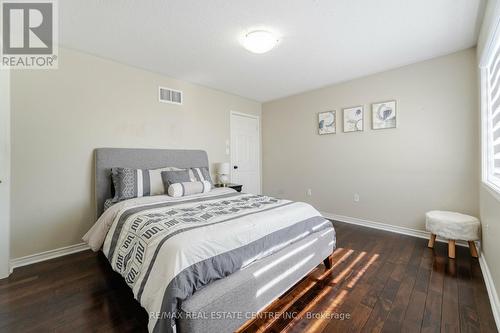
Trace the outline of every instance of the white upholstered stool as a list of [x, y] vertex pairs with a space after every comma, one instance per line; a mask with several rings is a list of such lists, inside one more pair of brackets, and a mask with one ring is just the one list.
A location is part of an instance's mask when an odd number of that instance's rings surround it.
[[478, 256], [474, 241], [480, 239], [480, 223], [478, 219], [472, 216], [448, 211], [431, 211], [426, 213], [426, 228], [431, 234], [428, 246], [433, 248], [436, 237], [436, 235], [449, 240], [448, 243], [448, 254], [450, 258], [455, 258], [455, 240], [463, 240], [468, 241], [470, 250], [472, 256], [477, 258]]

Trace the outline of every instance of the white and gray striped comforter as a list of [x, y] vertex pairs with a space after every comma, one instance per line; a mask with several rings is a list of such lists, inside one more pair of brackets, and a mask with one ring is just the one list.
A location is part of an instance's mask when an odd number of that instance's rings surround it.
[[331, 223], [309, 204], [278, 199], [266, 196], [238, 193], [228, 189], [215, 189], [206, 194], [179, 198], [164, 196], [139, 198], [124, 201], [109, 208], [83, 238], [95, 252], [102, 248], [114, 270], [121, 274], [132, 289], [135, 297], [150, 314], [149, 332], [175, 332], [175, 320], [170, 319], [177, 314], [178, 302], [187, 298], [204, 285], [228, 275], [263, 257], [267, 256], [312, 233], [320, 231], [329, 232], [335, 237]]

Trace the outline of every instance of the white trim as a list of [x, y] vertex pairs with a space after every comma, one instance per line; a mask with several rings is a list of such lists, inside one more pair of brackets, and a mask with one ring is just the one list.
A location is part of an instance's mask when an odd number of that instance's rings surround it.
[[494, 185], [489, 183], [483, 182], [481, 184], [484, 189], [491, 194], [491, 196], [495, 199], [500, 202], [500, 188], [494, 187]]
[[0, 71], [0, 182], [1, 180], [0, 189], [0, 279], [8, 277], [10, 273], [9, 263], [10, 255], [10, 223], [11, 215], [10, 211], [11, 193], [11, 130], [10, 126], [11, 120], [10, 81], [10, 69]]
[[260, 116], [251, 114], [244, 113], [236, 111], [230, 111], [231, 116], [232, 115], [235, 115], [251, 118], [255, 119], [260, 120]]
[[258, 140], [259, 138], [258, 155], [259, 160], [258, 165], [259, 192], [255, 194], [262, 194], [262, 133], [262, 125], [261, 116], [257, 115], [244, 113], [236, 111], [231, 110], [230, 113], [230, 147], [229, 152], [230, 150], [229, 158], [230, 160], [231, 174], [232, 172], [233, 163], [232, 158], [232, 143], [233, 145], [232, 139], [233, 117], [234, 116], [248, 117], [249, 118], [256, 119], [258, 122]]
[[11, 272], [15, 268], [33, 264], [36, 263], [56, 258], [91, 249], [86, 243], [77, 244], [64, 247], [26, 256], [10, 260]]
[[481, 149], [481, 179], [483, 183], [487, 184], [488, 172], [488, 107], [488, 93], [487, 72], [486, 68], [480, 68], [480, 117], [481, 129], [480, 127]]
[[486, 42], [484, 48], [483, 46], [483, 51], [480, 57], [479, 67], [485, 67], [489, 65], [489, 61], [494, 51], [496, 34], [500, 31], [500, 21], [498, 18], [498, 13], [500, 13], [500, 2], [497, 1], [491, 11], [492, 15], [493, 22], [491, 23], [489, 27], [485, 27], [484, 24], [482, 29], [487, 28], [487, 35], [485, 40]]
[[[500, 58], [496, 59], [494, 57], [500, 48], [500, 44], [498, 40], [500, 37], [500, 17], [497, 15], [500, 9], [498, 1], [493, 9], [492, 22], [489, 29], [484, 50], [481, 55], [479, 64], [480, 78], [481, 128], [481, 172], [482, 182], [487, 185], [490, 191], [497, 192], [497, 196], [500, 195], [500, 180], [495, 174], [495, 156], [492, 156], [494, 151], [493, 132], [500, 128], [500, 123], [493, 124], [493, 114], [497, 114], [500, 110], [493, 111], [491, 108], [494, 102], [500, 95], [500, 88], [495, 92], [495, 96], [491, 96], [493, 84], [492, 79], [497, 82], [500, 76], [500, 72], [497, 68], [500, 64]], [[495, 73], [490, 71], [494, 65], [493, 71], [497, 70], [496, 77], [492, 77]]]
[[489, 298], [493, 314], [496, 324], [498, 330], [500, 331], [500, 303], [497, 290], [496, 290], [493, 279], [492, 277], [485, 257], [481, 256], [479, 259], [481, 269], [484, 279]]
[[[346, 216], [325, 212], [320, 212], [323, 216], [323, 217], [341, 222], [358, 225], [370, 228], [401, 234], [425, 239], [429, 239], [430, 233], [426, 231], [393, 225], [384, 223], [371, 221], [369, 220]], [[465, 247], [469, 247], [467, 241], [457, 240], [456, 245]], [[448, 240], [444, 239], [438, 237], [436, 240], [440, 242], [448, 242]], [[478, 248], [478, 252], [480, 252], [480, 242], [475, 242]]]

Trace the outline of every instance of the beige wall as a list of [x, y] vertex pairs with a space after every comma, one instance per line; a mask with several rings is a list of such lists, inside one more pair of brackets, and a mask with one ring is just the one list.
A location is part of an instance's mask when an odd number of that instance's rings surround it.
[[[500, 290], [500, 261], [498, 257], [500, 253], [500, 194], [496, 194], [484, 185], [481, 185], [480, 192], [480, 216], [483, 230], [482, 249], [485, 260], [487, 263], [494, 283], [497, 294], [497, 300], [499, 296], [498, 293]], [[491, 34], [494, 20], [497, 20], [500, 15], [500, 1], [496, 0], [489, 0], [486, 10], [483, 24], [478, 42], [477, 55], [478, 60], [480, 61]], [[500, 325], [500, 309], [497, 303], [497, 325]]]
[[[211, 163], [230, 160], [225, 154], [225, 140], [229, 139], [229, 114], [231, 110], [260, 115], [261, 104], [250, 100], [211, 89], [183, 82], [74, 51], [61, 49], [58, 70], [16, 71], [12, 76], [12, 231], [11, 257], [15, 258], [82, 242], [81, 238], [93, 223], [92, 164], [93, 149], [99, 147], [184, 148], [199, 148], [207, 151]], [[159, 85], [184, 90], [184, 106], [176, 106], [158, 102], [157, 90]]]
[[[424, 213], [432, 209], [453, 210], [478, 215], [478, 194], [479, 170], [476, 64], [475, 48], [454, 54], [263, 104], [263, 163], [264, 193], [310, 202], [321, 211], [416, 229], [424, 229]], [[371, 116], [370, 103], [396, 98], [398, 105], [398, 129], [371, 130]], [[365, 105], [365, 131], [361, 133], [342, 133], [340, 108], [356, 105]], [[337, 135], [317, 135], [317, 112], [337, 109]], [[358, 204], [353, 199], [354, 193], [361, 195]], [[305, 196], [308, 188], [312, 189], [312, 197]]]

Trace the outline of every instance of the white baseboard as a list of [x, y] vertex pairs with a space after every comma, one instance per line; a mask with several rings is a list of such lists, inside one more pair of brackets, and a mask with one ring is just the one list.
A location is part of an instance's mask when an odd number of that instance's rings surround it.
[[10, 266], [11, 274], [14, 268], [20, 267], [36, 263], [52, 259], [71, 254], [79, 252], [90, 249], [86, 243], [77, 244], [64, 247], [35, 254], [13, 259], [12, 258], [10, 262]]
[[[427, 239], [430, 237], [430, 233], [426, 231], [414, 229], [377, 222], [335, 214], [324, 212], [320, 213], [326, 218], [337, 221], [386, 231]], [[480, 242], [475, 242], [478, 249], [480, 266], [484, 279], [497, 328], [500, 332], [500, 304], [498, 295], [490, 272], [485, 258], [480, 251]], [[456, 245], [464, 246], [468, 246], [467, 242], [461, 241], [457, 241]], [[437, 239], [438, 241], [447, 242], [445, 239]]]
[[493, 314], [498, 330], [500, 331], [500, 303], [497, 291], [495, 287], [494, 282], [485, 258], [483, 255], [479, 259], [479, 264], [480, 262], [481, 269], [485, 282]]
[[[429, 239], [430, 233], [426, 231], [404, 227], [394, 225], [357, 218], [324, 212], [320, 212], [324, 217], [333, 220], [346, 223], [358, 225], [385, 231], [412, 236], [420, 238]], [[461, 246], [468, 247], [468, 243], [465, 241], [456, 240], [456, 245]], [[448, 240], [444, 239], [438, 237], [436, 240], [440, 242], [448, 242]], [[480, 242], [475, 242], [478, 249], [478, 252], [480, 252]]]

